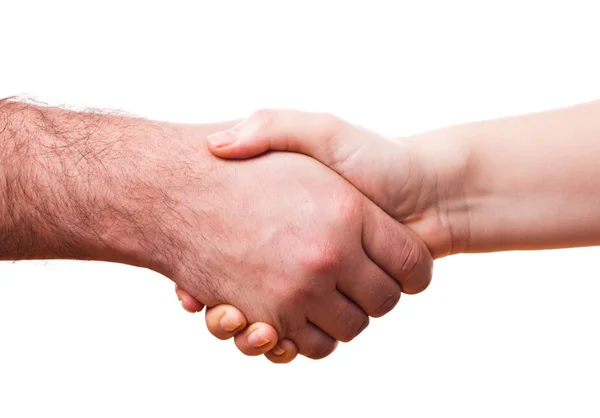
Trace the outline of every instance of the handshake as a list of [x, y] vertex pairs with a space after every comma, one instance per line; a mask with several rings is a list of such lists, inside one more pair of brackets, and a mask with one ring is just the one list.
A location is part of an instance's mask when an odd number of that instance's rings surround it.
[[385, 315], [397, 304], [402, 293], [413, 294], [423, 291], [431, 281], [433, 259], [457, 253], [569, 247], [600, 244], [599, 201], [596, 197], [600, 186], [597, 157], [600, 153], [600, 101], [550, 112], [456, 126], [405, 138], [390, 139], [328, 115], [285, 110], [262, 110], [239, 122], [210, 125], [171, 124], [108, 114], [75, 112], [0, 99], [0, 162], [0, 260], [67, 258], [119, 262], [152, 269], [172, 279], [184, 309], [194, 312], [206, 307], [207, 328], [219, 339], [234, 338], [239, 349], [247, 355], [265, 354], [272, 362], [289, 363], [298, 353], [316, 360], [331, 354], [338, 341], [352, 341], [369, 323], [369, 318]]
[[[217, 210], [206, 211], [204, 215], [211, 224], [211, 238], [217, 249], [210, 258], [211, 266], [205, 277], [212, 279], [209, 299], [187, 275], [176, 290], [184, 308], [192, 312], [202, 309], [202, 303], [229, 303], [206, 309], [206, 322], [212, 334], [224, 340], [233, 336], [239, 349], [247, 355], [265, 354], [272, 362], [289, 362], [299, 353], [314, 359], [325, 357], [335, 349], [338, 341], [349, 342], [369, 325], [369, 317], [379, 317], [390, 311], [398, 302], [402, 293], [413, 294], [423, 291], [431, 281], [432, 255], [443, 256], [463, 245], [449, 228], [447, 208], [450, 191], [440, 187], [440, 179], [413, 141], [389, 139], [349, 124], [331, 115], [282, 110], [262, 110], [230, 128], [207, 136], [208, 147], [214, 155], [231, 161], [217, 160], [211, 178], [223, 178]], [[266, 155], [265, 151], [289, 151]]]

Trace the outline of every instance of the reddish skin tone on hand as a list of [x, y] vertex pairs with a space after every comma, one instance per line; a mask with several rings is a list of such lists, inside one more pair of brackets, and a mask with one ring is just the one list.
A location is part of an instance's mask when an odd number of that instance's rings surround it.
[[[205, 136], [225, 126], [179, 125], [113, 115], [69, 111], [7, 100], [0, 101], [0, 177], [0, 260], [67, 258], [119, 262], [149, 268], [167, 276], [197, 301], [191, 308], [229, 304], [238, 307], [249, 321], [273, 324], [278, 336], [294, 341], [300, 354], [319, 359], [335, 350], [336, 340], [350, 341], [368, 325], [369, 317], [385, 315], [399, 301], [400, 291], [418, 292], [430, 283], [432, 260], [423, 241], [380, 209], [340, 176], [308, 157], [295, 154], [274, 154], [245, 161], [228, 161], [214, 157], [206, 146]], [[240, 337], [256, 347], [272, 349], [277, 341], [268, 332], [240, 325]], [[219, 318], [219, 325], [224, 316], [213, 310], [206, 319]], [[227, 316], [235, 324], [237, 315]]]
[[[223, 158], [250, 158], [269, 150], [299, 152], [315, 158], [348, 180], [380, 207], [421, 236], [435, 258], [461, 252], [477, 252], [574, 247], [600, 244], [600, 223], [596, 220], [600, 208], [596, 197], [600, 188], [600, 101], [560, 110], [456, 126], [401, 139], [389, 139], [349, 124], [329, 115], [286, 111], [260, 111], [228, 131], [209, 137], [211, 152]], [[267, 332], [268, 325], [260, 324]]]

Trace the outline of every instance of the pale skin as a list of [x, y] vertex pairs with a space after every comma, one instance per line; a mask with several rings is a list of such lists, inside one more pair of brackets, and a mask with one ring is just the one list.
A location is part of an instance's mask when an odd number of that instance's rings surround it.
[[[386, 138], [328, 115], [283, 110], [258, 112], [233, 128], [209, 137], [209, 149], [217, 156], [228, 159], [252, 158], [269, 150], [303, 153], [319, 161], [346, 179], [375, 203], [422, 238], [434, 258], [460, 253], [547, 249], [600, 245], [600, 194], [600, 100], [564, 109], [450, 127], [406, 138]], [[270, 349], [257, 350], [246, 337], [246, 329], [258, 329], [275, 339], [276, 331], [267, 323], [253, 323], [247, 328], [243, 311], [231, 306], [220, 306], [218, 310], [207, 311], [207, 325], [212, 334], [224, 339], [235, 335], [236, 344], [242, 352], [253, 355], [263, 351], [271, 361], [289, 362], [297, 355], [297, 348], [290, 340], [282, 340], [276, 350], [279, 356]], [[225, 314], [235, 317], [242, 325], [231, 333], [219, 327], [219, 317]], [[184, 307], [193, 312], [200, 307], [184, 292], [177, 290]]]
[[[12, 100], [0, 100], [0, 260], [49, 259], [63, 258], [119, 262], [155, 270], [178, 284], [180, 297], [195, 310], [204, 305], [212, 308], [206, 318], [218, 318], [230, 335], [234, 325], [257, 354], [272, 350], [280, 337], [285, 351], [289, 348], [315, 360], [333, 352], [338, 341], [351, 341], [368, 325], [370, 317], [378, 317], [392, 310], [402, 294], [423, 291], [431, 280], [432, 258], [423, 239], [386, 213], [335, 172], [307, 156], [283, 152], [245, 161], [227, 161], [211, 155], [205, 139], [209, 134], [232, 127], [234, 123], [207, 125], [174, 124], [99, 112], [76, 112]], [[268, 330], [242, 324], [238, 312], [243, 312], [245, 321], [271, 324]], [[240, 308], [222, 322], [226, 304]], [[272, 355], [279, 362], [289, 361], [286, 353], [275, 350]]]

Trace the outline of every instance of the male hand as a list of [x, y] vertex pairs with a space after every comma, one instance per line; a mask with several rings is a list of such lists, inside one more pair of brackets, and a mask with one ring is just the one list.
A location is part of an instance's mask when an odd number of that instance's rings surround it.
[[[261, 321], [273, 325], [280, 337], [292, 340], [302, 354], [312, 358], [321, 358], [333, 350], [336, 341], [350, 341], [367, 326], [369, 316], [380, 316], [388, 312], [399, 300], [401, 290], [414, 294], [425, 288], [430, 281], [432, 262], [425, 245], [412, 233], [387, 215], [342, 178], [307, 156], [288, 154], [273, 154], [246, 161], [229, 161], [213, 158], [201, 172], [190, 163], [197, 156], [192, 152], [171, 165], [182, 169], [175, 172], [173, 188], [163, 191], [170, 196], [172, 210], [166, 206], [163, 226], [182, 249], [171, 277], [180, 287], [208, 306], [227, 303], [239, 308], [251, 322]], [[203, 144], [191, 133], [182, 149], [202, 149]], [[263, 347], [273, 347], [277, 341], [264, 341]]]
[[[291, 154], [274, 154], [246, 161], [232, 162], [213, 157], [204, 140], [211, 127], [170, 124], [101, 113], [75, 112], [8, 100], [0, 103], [0, 137], [4, 145], [0, 202], [5, 216], [0, 217], [4, 237], [1, 259], [32, 259], [65, 258], [119, 262], [150, 268], [172, 279], [190, 295], [208, 307], [226, 303], [240, 308], [251, 322], [261, 321], [273, 325], [279, 336], [292, 340], [303, 355], [319, 359], [332, 351], [337, 340], [350, 341], [368, 324], [369, 316], [382, 316], [397, 303], [402, 288], [408, 292], [421, 290], [430, 282], [432, 262], [425, 246], [417, 237], [367, 199], [345, 180], [309, 157]], [[276, 341], [264, 340], [263, 347], [273, 346]]]
[[[456, 142], [449, 144], [446, 137], [448, 130], [427, 133], [425, 138], [418, 136], [407, 138], [389, 138], [351, 124], [330, 114], [301, 112], [292, 110], [260, 110], [231, 128], [208, 136], [209, 148], [213, 154], [225, 159], [245, 159], [257, 156], [269, 150], [301, 153], [317, 160], [343, 177], [388, 214], [416, 232], [425, 242], [435, 258], [461, 252], [466, 245], [466, 241], [456, 241], [468, 235], [463, 231], [451, 231], [450, 225], [459, 225], [466, 230], [469, 222], [450, 222], [446, 219], [449, 205], [466, 206], [461, 192], [467, 150], [458, 147]], [[466, 215], [466, 208], [460, 215]]]
[[[465, 235], [463, 231], [452, 231], [445, 212], [449, 205], [464, 205], [457, 176], [461, 174], [462, 150], [450, 149], [444, 145], [444, 138], [431, 135], [426, 144], [420, 143], [420, 138], [390, 139], [347, 123], [331, 115], [310, 113], [287, 110], [263, 110], [254, 114], [231, 129], [209, 136], [209, 147], [214, 154], [223, 158], [234, 159], [250, 158], [269, 150], [290, 151], [302, 153], [316, 159], [341, 175], [388, 213], [417, 233], [425, 242], [436, 258], [457, 252], [466, 243], [458, 241], [456, 237]], [[207, 324], [211, 332], [220, 338], [236, 337], [236, 344], [245, 354], [256, 354], [257, 350], [247, 339], [247, 332], [242, 325], [231, 332], [224, 332], [217, 318], [228, 316], [238, 318], [238, 322], [246, 324], [243, 313], [232, 306], [220, 306], [217, 313], [207, 309]], [[274, 362], [288, 362], [295, 356], [295, 348], [286, 341], [285, 358], [271, 351], [267, 356]], [[250, 327], [265, 334], [275, 335], [275, 331], [266, 324], [254, 324]], [[177, 291], [183, 306], [193, 311], [193, 298], [186, 299], [185, 292]], [[408, 293], [416, 293], [414, 289], [404, 289]]]

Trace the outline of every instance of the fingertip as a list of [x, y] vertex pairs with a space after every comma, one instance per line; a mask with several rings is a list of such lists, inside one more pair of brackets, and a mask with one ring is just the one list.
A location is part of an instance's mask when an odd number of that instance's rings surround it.
[[241, 352], [249, 356], [255, 356], [267, 353], [277, 344], [278, 338], [277, 331], [270, 325], [263, 323], [256, 323], [251, 325], [235, 336], [235, 344]]
[[[271, 132], [271, 123], [280, 119], [280, 111], [268, 110], [262, 110], [254, 113], [249, 117], [244, 119], [233, 127], [225, 131], [217, 132], [207, 136], [207, 141], [210, 151], [215, 155], [221, 158], [230, 159], [243, 159], [255, 157], [271, 149], [278, 150], [283, 146], [277, 135], [273, 140], [273, 135], [277, 132]], [[283, 145], [287, 142], [283, 140]]]
[[206, 137], [209, 148], [212, 151], [218, 151], [227, 148], [239, 140], [236, 134], [232, 129], [228, 129], [220, 132], [216, 132]]
[[245, 159], [254, 157], [264, 153], [269, 149], [259, 140], [249, 138], [245, 140], [239, 140], [231, 144], [219, 146], [209, 142], [209, 150], [217, 157], [225, 159]]
[[238, 132], [234, 129], [224, 130], [226, 131], [217, 132], [206, 137], [209, 149], [215, 156], [226, 159], [241, 159], [255, 156], [257, 153], [252, 151], [248, 146], [244, 146], [244, 144], [240, 139]]
[[185, 295], [181, 300], [181, 304], [184, 310], [185, 310], [190, 313], [197, 313], [201, 311], [204, 307], [205, 306], [194, 298], [188, 295]]
[[247, 321], [243, 313], [236, 308], [230, 305], [219, 305], [209, 309], [207, 309], [205, 317], [207, 328], [212, 335], [220, 339], [225, 340], [230, 338], [246, 327]]
[[277, 364], [284, 364], [289, 363], [297, 357], [298, 353], [298, 349], [294, 342], [288, 339], [283, 339], [278, 342], [273, 349], [266, 353], [265, 352], [265, 357], [270, 361]]
[[176, 285], [175, 292], [176, 290], [176, 295], [180, 302], [183, 309], [190, 313], [195, 313], [199, 312], [204, 308], [204, 304], [203, 304], [197, 300], [183, 289]]

